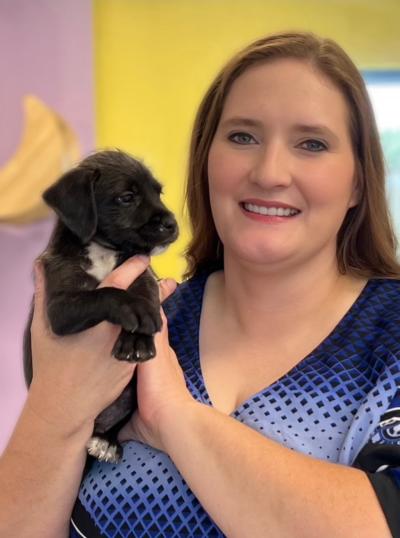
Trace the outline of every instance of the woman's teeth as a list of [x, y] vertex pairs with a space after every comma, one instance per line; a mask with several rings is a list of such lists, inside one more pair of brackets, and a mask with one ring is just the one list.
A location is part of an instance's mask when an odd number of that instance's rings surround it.
[[286, 216], [284, 217], [292, 216], [299, 213], [299, 210], [293, 209], [291, 208], [273, 207], [258, 206], [254, 204], [244, 203], [243, 206], [247, 211], [263, 215], [274, 216]]

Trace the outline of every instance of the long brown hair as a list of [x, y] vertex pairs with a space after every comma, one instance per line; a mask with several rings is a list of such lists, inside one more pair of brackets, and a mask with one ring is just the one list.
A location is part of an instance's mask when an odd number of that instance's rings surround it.
[[223, 248], [218, 236], [212, 216], [209, 196], [207, 167], [209, 150], [220, 119], [225, 101], [232, 84], [244, 71], [255, 64], [283, 58], [295, 58], [308, 61], [335, 84], [345, 97], [350, 115], [350, 133], [356, 165], [356, 179], [359, 195], [359, 203], [348, 211], [337, 236], [337, 259], [340, 272], [366, 277], [400, 277], [400, 266], [396, 259], [397, 242], [392, 226], [385, 194], [385, 179], [384, 160], [374, 116], [363, 78], [348, 55], [333, 40], [320, 38], [310, 33], [299, 32], [272, 35], [254, 42], [233, 57], [214, 80], [201, 103], [195, 120], [191, 142], [186, 190], [186, 203], [192, 234], [192, 238], [185, 252], [187, 267], [185, 277], [189, 277], [204, 269], [215, 269], [223, 267]]

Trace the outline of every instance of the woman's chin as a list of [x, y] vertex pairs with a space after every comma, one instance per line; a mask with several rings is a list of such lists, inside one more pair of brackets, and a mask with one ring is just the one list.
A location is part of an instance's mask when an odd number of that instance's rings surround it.
[[285, 251], [281, 248], [268, 248], [264, 246], [260, 246], [256, 249], [253, 244], [252, 246], [247, 245], [242, 248], [235, 248], [229, 256], [229, 251], [226, 252], [226, 263], [230, 260], [244, 264], [253, 266], [266, 267], [266, 266], [273, 267], [275, 266], [280, 267], [288, 263], [290, 264], [290, 261], [293, 256], [287, 251]]

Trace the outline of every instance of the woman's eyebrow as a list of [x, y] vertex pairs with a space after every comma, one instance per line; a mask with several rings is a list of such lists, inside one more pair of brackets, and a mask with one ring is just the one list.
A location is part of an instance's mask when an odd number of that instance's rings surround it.
[[293, 131], [300, 132], [308, 134], [314, 134], [323, 136], [327, 136], [334, 140], [334, 141], [339, 142], [339, 138], [330, 128], [325, 125], [321, 124], [297, 124], [293, 126]]
[[225, 127], [233, 127], [239, 125], [241, 125], [253, 127], [258, 127], [262, 126], [262, 122], [252, 118], [244, 117], [236, 116], [238, 117], [232, 117], [222, 121], [221, 125]]

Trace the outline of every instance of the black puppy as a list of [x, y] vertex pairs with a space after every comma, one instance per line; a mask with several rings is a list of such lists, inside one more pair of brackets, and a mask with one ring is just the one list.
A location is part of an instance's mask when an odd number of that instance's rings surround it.
[[[161, 329], [160, 306], [157, 283], [151, 270], [147, 270], [126, 290], [108, 287], [97, 288], [100, 281], [117, 266], [133, 255], [158, 253], [178, 237], [178, 228], [174, 216], [160, 200], [162, 188], [146, 167], [122, 151], [101, 151], [90, 156], [64, 175], [44, 193], [43, 198], [59, 217], [45, 252], [40, 257], [45, 270], [48, 318], [53, 332], [58, 335], [66, 335], [82, 331], [105, 320], [121, 326], [122, 330], [113, 348], [113, 354], [118, 360], [143, 361], [155, 356], [153, 334]], [[136, 405], [135, 387], [132, 381], [117, 400], [97, 416], [93, 436], [88, 445], [89, 453], [100, 460], [118, 463], [122, 454], [122, 448], [116, 437], [120, 428], [129, 418]], [[32, 317], [31, 313], [24, 339], [24, 369], [27, 386], [32, 382], [32, 365], [30, 331]]]

